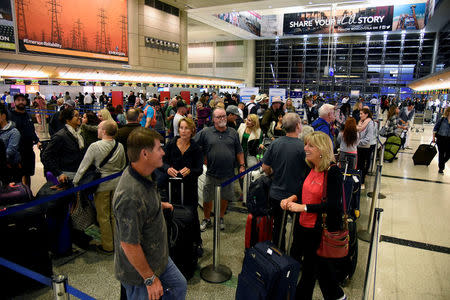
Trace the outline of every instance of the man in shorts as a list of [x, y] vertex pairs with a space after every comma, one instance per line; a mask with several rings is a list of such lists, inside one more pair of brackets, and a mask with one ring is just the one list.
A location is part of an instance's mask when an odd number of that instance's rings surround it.
[[[210, 213], [213, 205], [213, 201], [215, 193], [215, 187], [234, 176], [235, 163], [237, 159], [239, 166], [239, 173], [245, 171], [244, 155], [237, 132], [232, 128], [227, 127], [227, 117], [225, 109], [221, 108], [216, 108], [213, 112], [213, 117], [214, 127], [208, 127], [202, 130], [195, 138], [201, 147], [207, 162], [207, 170], [205, 184], [203, 191], [204, 205], [203, 203], [204, 219], [200, 226], [201, 232], [205, 231], [207, 227], [211, 227]], [[230, 184], [221, 188], [220, 226], [221, 230], [225, 230], [225, 226], [223, 218], [229, 201], [234, 201], [234, 185]]]

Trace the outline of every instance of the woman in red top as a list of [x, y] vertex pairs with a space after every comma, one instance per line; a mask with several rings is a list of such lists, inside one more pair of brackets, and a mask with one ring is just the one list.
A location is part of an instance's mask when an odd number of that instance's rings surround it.
[[[319, 246], [321, 238], [322, 222], [321, 214], [324, 212], [328, 215], [326, 220], [329, 231], [336, 231], [342, 228], [342, 207], [341, 203], [342, 189], [342, 179], [340, 169], [334, 164], [334, 157], [331, 139], [325, 133], [317, 131], [305, 136], [305, 144], [306, 162], [312, 168], [303, 185], [301, 204], [295, 203], [298, 199], [295, 195], [281, 201], [281, 208], [294, 212], [300, 212], [299, 225], [296, 231], [294, 243], [295, 243], [293, 256], [299, 259], [303, 258], [303, 270], [301, 279], [297, 286], [296, 299], [312, 299], [313, 292], [316, 280], [318, 280], [324, 299], [329, 300], [346, 299], [344, 292], [340, 287], [336, 278], [332, 259], [326, 259], [317, 256], [316, 251]], [[328, 172], [327, 187], [327, 204], [322, 204], [323, 185], [325, 172]]]

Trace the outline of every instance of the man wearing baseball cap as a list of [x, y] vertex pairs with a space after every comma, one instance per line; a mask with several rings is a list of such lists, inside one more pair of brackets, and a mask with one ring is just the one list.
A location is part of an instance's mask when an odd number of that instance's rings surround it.
[[277, 122], [277, 118], [279, 113], [281, 112], [283, 104], [283, 102], [279, 96], [272, 98], [272, 103], [270, 108], [264, 113], [261, 123], [261, 127], [266, 134], [268, 130], [272, 121], [273, 121]]
[[236, 130], [237, 130], [239, 126], [243, 121], [240, 117], [239, 110], [237, 106], [233, 105], [229, 105], [226, 110], [227, 118], [227, 126], [235, 129]]

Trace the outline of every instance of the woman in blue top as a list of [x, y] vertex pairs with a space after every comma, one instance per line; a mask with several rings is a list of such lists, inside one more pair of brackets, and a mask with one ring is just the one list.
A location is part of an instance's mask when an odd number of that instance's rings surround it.
[[433, 142], [437, 142], [436, 143], [438, 147], [439, 155], [438, 162], [439, 170], [438, 172], [443, 175], [446, 162], [450, 159], [450, 107], [447, 107], [444, 112], [443, 116], [436, 124], [433, 130]]

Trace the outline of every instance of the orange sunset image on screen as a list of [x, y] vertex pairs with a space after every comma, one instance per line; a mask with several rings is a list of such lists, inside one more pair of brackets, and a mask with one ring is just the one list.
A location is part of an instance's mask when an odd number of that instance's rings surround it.
[[20, 44], [20, 51], [27, 52], [37, 52], [111, 60], [128, 61], [127, 16], [127, 0], [101, 0], [97, 1], [87, 0], [15, 0], [15, 5], [17, 20], [17, 27]]

